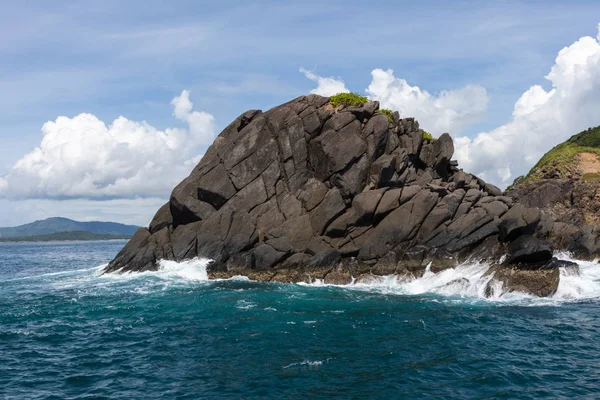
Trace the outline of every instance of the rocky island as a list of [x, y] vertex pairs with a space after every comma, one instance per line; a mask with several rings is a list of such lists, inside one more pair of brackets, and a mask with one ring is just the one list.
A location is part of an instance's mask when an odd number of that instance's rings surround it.
[[488, 293], [501, 282], [504, 291], [518, 290], [541, 296], [550, 296], [557, 290], [560, 267], [577, 268], [577, 264], [556, 260], [553, 251], [566, 250], [588, 259], [598, 254], [597, 230], [584, 219], [570, 221], [558, 217], [551, 207], [563, 199], [564, 190], [550, 186], [528, 188], [518, 185], [506, 194], [496, 187], [460, 169], [457, 162], [452, 160], [454, 149], [452, 138], [446, 133], [435, 139], [421, 129], [414, 118], [400, 118], [399, 113], [381, 109], [379, 103], [354, 94], [341, 94], [330, 98], [316, 95], [303, 96], [264, 112], [255, 109], [243, 113], [221, 132], [188, 177], [175, 187], [168, 203], [159, 209], [148, 228], [141, 228], [104, 271], [108, 273], [156, 270], [160, 259], [179, 261], [199, 257], [213, 259], [207, 270], [210, 278], [225, 278], [241, 274], [258, 281], [295, 282], [321, 280], [327, 283], [343, 284], [393, 274], [408, 278], [421, 276], [427, 268], [434, 272], [453, 267], [469, 259], [491, 263]]

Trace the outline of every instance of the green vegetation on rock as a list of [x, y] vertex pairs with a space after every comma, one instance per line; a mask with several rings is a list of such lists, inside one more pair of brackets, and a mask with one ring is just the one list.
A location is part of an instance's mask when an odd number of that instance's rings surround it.
[[585, 147], [600, 148], [600, 126], [590, 128], [575, 135], [570, 138], [568, 142], [576, 144]]
[[384, 114], [387, 117], [388, 121], [388, 122], [392, 123], [393, 121], [392, 115], [393, 111], [389, 109], [380, 109], [375, 111], [378, 113]]
[[337, 107], [341, 105], [348, 106], [355, 106], [365, 104], [368, 100], [366, 96], [363, 96], [357, 93], [340, 93], [330, 97], [330, 102], [333, 107]]
[[[518, 177], [507, 190], [514, 188], [518, 185], [532, 183], [544, 178], [550, 168], [557, 172], [562, 176], [566, 176], [573, 171], [576, 166], [576, 155], [583, 153], [592, 153], [600, 156], [600, 126], [592, 127], [573, 136], [566, 141], [554, 147], [543, 156], [529, 172], [525, 177]], [[584, 181], [592, 181], [598, 178], [592, 174], [586, 174], [582, 177]]]
[[423, 140], [434, 141], [435, 139], [432, 135], [432, 134], [424, 130], [423, 131], [423, 136], [422, 134]]

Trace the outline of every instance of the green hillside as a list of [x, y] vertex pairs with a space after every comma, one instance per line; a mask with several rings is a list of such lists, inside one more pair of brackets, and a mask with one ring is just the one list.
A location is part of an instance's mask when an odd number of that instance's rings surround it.
[[[507, 190], [526, 183], [532, 183], [544, 178], [549, 169], [559, 172], [564, 177], [573, 172], [576, 166], [576, 156], [581, 153], [586, 152], [596, 154], [600, 156], [600, 125], [581, 132], [573, 136], [566, 141], [556, 146], [546, 153], [529, 172], [526, 176], [519, 176]], [[586, 180], [586, 175], [582, 178]], [[595, 177], [587, 177], [590, 179]]]

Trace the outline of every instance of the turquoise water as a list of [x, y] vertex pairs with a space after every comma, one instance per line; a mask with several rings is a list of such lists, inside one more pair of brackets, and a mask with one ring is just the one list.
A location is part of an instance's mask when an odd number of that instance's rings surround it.
[[[555, 299], [536, 299], [514, 295], [488, 300], [480, 298], [486, 266], [472, 265], [404, 284], [390, 278], [377, 283], [347, 287], [270, 284], [243, 280], [207, 281], [203, 261], [164, 264], [161, 272], [122, 276], [99, 276], [99, 265], [108, 262], [125, 243], [121, 241], [27, 244], [0, 244], [0, 399], [27, 399], [276, 398], [414, 399], [431, 398], [534, 399], [543, 398], [600, 398], [600, 299], [600, 269], [594, 263], [583, 263], [581, 277], [564, 276]], [[468, 280], [455, 280], [464, 275]]]

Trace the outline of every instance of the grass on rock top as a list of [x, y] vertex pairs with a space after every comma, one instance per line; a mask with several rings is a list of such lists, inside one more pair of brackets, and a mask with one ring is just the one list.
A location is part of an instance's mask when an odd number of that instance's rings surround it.
[[[335, 108], [341, 105], [346, 106], [357, 106], [362, 105], [368, 102], [368, 98], [357, 93], [349, 92], [345, 92], [343, 93], [339, 93], [335, 95], [330, 97], [330, 104]], [[382, 108], [375, 111], [376, 113], [380, 113], [386, 116], [388, 122], [392, 123], [393, 121], [392, 115], [393, 111], [389, 109]], [[432, 141], [437, 140], [428, 132], [423, 130], [423, 139], [425, 140]]]
[[393, 113], [392, 110], [388, 109], [380, 109], [375, 111], [378, 113], [384, 114], [387, 118], [388, 122], [391, 123], [393, 122], [392, 113]]
[[[532, 183], [544, 178], [548, 168], [558, 171], [563, 176], [565, 176], [576, 167], [576, 156], [581, 153], [591, 153], [600, 156], [600, 125], [581, 132], [573, 136], [566, 141], [554, 147], [543, 156], [529, 172], [525, 177], [518, 177], [509, 188], [512, 188], [518, 185]], [[584, 180], [589, 180], [590, 177], [583, 176]]]
[[[368, 98], [357, 93], [340, 93], [330, 97], [330, 102], [333, 107], [337, 107], [341, 105], [346, 106], [357, 106], [362, 105], [368, 102]], [[394, 122], [392, 116], [393, 111], [389, 109], [380, 109], [375, 111], [376, 113], [380, 113], [385, 115], [390, 123]]]
[[424, 130], [422, 136], [424, 140], [432, 141], [436, 140], [432, 135], [432, 134]]
[[330, 102], [333, 107], [338, 107], [339, 105], [350, 106], [355, 106], [365, 104], [368, 100], [368, 98], [357, 93], [340, 93], [330, 97]]

